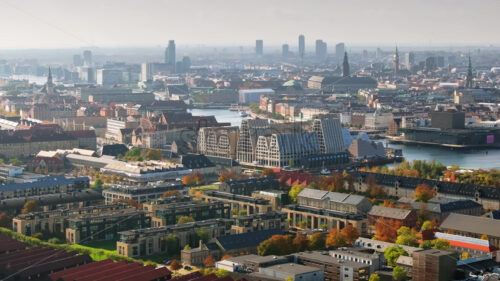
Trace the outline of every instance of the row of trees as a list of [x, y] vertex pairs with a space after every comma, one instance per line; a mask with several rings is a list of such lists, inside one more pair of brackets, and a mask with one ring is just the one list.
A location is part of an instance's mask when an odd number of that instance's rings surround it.
[[199, 173], [197, 173], [193, 174], [185, 175], [182, 180], [182, 183], [185, 185], [190, 186], [201, 185], [205, 183], [205, 179], [203, 175]]
[[263, 256], [268, 255], [287, 255], [296, 252], [300, 252], [308, 250], [320, 250], [329, 247], [341, 247], [351, 245], [360, 236], [359, 232], [356, 228], [349, 224], [340, 231], [333, 229], [326, 235], [320, 232], [315, 233], [309, 236], [303, 233], [297, 233], [295, 237], [288, 235], [275, 235], [261, 243], [258, 247], [258, 254]]
[[157, 149], [153, 148], [142, 150], [140, 148], [134, 147], [125, 153], [125, 155], [119, 157], [126, 160], [136, 161], [151, 160], [162, 160], [163, 158], [163, 154], [161, 149]]
[[[8, 161], [8, 163], [14, 166], [22, 166], [24, 164], [20, 159], [16, 158], [10, 158]], [[0, 164], [5, 164], [5, 160], [2, 158], [0, 158]]]

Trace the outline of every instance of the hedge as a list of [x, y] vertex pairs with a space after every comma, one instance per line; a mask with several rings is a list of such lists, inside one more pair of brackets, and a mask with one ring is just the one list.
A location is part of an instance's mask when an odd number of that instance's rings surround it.
[[25, 243], [27, 247], [47, 247], [60, 250], [71, 251], [75, 251], [80, 254], [87, 254], [95, 261], [99, 261], [109, 259], [116, 261], [137, 262], [148, 265], [156, 265], [154, 262], [148, 261], [137, 260], [133, 258], [121, 256], [113, 251], [101, 249], [97, 249], [89, 247], [76, 244], [65, 244], [67, 243], [58, 244], [41, 241], [41, 240], [36, 238], [15, 232], [6, 228], [0, 227], [0, 233], [5, 235], [9, 237]]

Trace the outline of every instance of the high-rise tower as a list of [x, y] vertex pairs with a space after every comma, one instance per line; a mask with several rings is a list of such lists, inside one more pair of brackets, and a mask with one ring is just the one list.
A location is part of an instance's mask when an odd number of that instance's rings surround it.
[[473, 83], [472, 79], [473, 79], [472, 65], [471, 61], [471, 57], [469, 55], [468, 69], [466, 79], [466, 88], [471, 88], [473, 87]]
[[305, 36], [303, 35], [299, 35], [298, 42], [298, 54], [301, 59], [303, 59], [305, 55]]
[[399, 72], [399, 58], [398, 49], [396, 46], [396, 48], [393, 61], [394, 67], [393, 65], [394, 69], [394, 74], [398, 74]]
[[173, 40], [169, 40], [168, 47], [166, 48], [165, 55], [165, 63], [170, 65], [171, 71], [174, 72], [175, 72], [176, 59], [176, 50], [175, 41]]
[[342, 71], [343, 77], [347, 77], [350, 76], [350, 67], [349, 65], [347, 52], [344, 52], [344, 58], [343, 62]]
[[256, 53], [258, 56], [262, 56], [263, 54], [263, 40], [256, 40]]

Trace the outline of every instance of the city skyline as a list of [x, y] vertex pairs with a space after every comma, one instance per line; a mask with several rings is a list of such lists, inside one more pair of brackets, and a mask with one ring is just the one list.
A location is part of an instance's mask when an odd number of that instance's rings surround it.
[[[263, 39], [266, 46], [288, 44], [296, 50], [298, 34], [305, 34], [307, 46], [319, 38], [328, 43], [344, 42], [348, 45], [376, 44], [387, 45], [401, 44], [412, 45], [499, 45], [499, 40], [493, 38], [496, 12], [500, 6], [500, 1], [486, 0], [480, 5], [466, 1], [449, 1], [431, 2], [427, 0], [412, 4], [403, 4], [393, 0], [372, 2], [363, 0], [335, 3], [292, 1], [283, 6], [277, 0], [270, 3], [259, 0], [248, 3], [240, 2], [237, 6], [227, 0], [205, 1], [149, 1], [147, 6], [137, 1], [119, 1], [119, 12], [114, 8], [118, 3], [114, 0], [103, 2], [92, 1], [67, 3], [59, 0], [38, 1], [25, 0], [14, 2], [4, 1], [0, 2], [0, 25], [16, 27], [0, 31], [1, 38], [0, 49], [33, 48], [66, 48], [86, 46], [146, 46], [165, 45], [173, 38], [180, 44], [235, 45], [251, 45], [257, 39]], [[321, 4], [323, 9], [315, 9]]]

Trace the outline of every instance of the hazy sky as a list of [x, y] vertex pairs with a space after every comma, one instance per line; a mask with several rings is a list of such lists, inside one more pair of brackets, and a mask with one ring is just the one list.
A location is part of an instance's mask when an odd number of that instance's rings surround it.
[[500, 44], [499, 27], [500, 0], [266, 0], [0, 0], [0, 48], [61, 48], [87, 46], [131, 46], [166, 45], [169, 39], [175, 39], [177, 44], [238, 45], [252, 45], [256, 39], [264, 39], [264, 45], [288, 43], [295, 49], [298, 34], [305, 34], [308, 46], [316, 39], [322, 39], [331, 44], [342, 41], [352, 45], [359, 44], [441, 45], [464, 44]]

